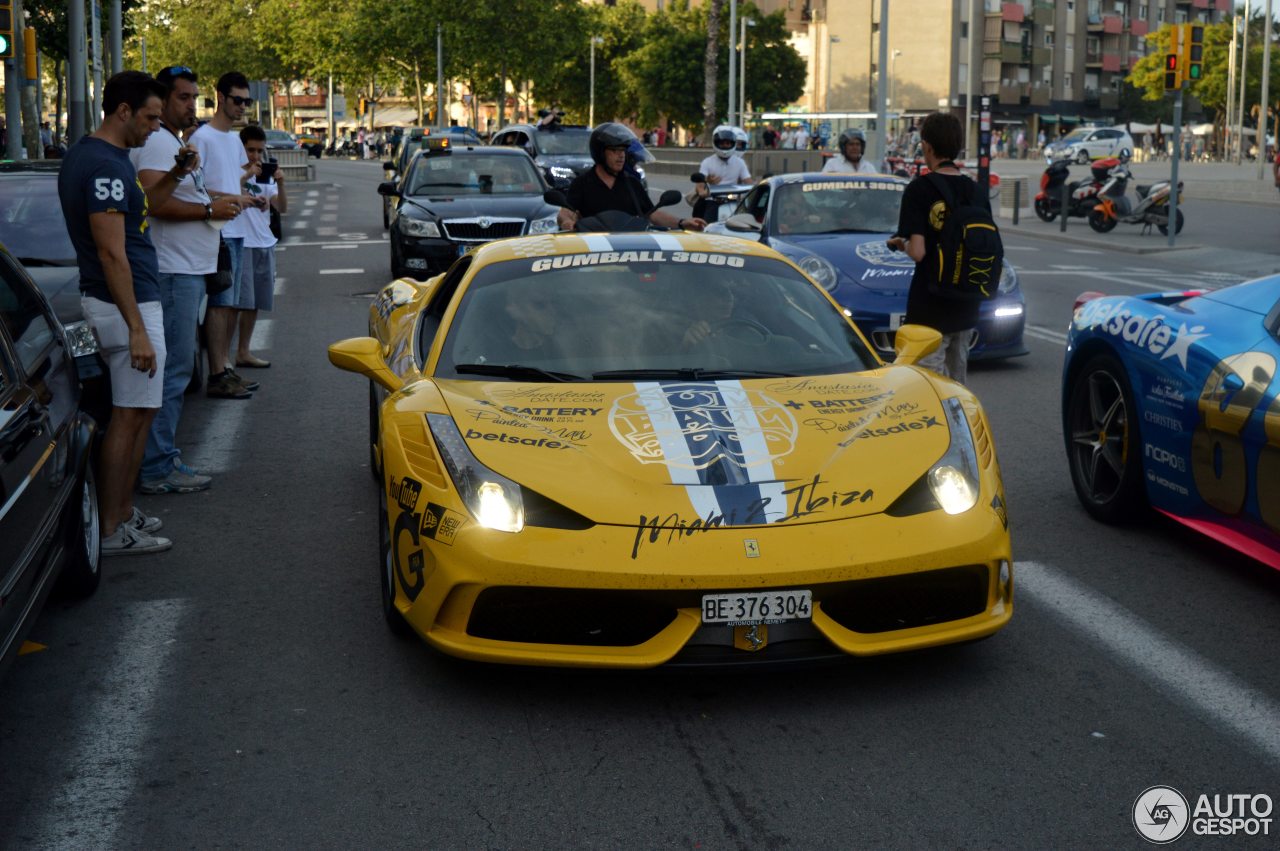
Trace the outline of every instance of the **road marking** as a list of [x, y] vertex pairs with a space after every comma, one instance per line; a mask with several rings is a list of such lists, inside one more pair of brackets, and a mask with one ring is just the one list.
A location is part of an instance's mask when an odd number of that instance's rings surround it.
[[1003, 247], [1005, 252], [1014, 251], [1039, 251], [1040, 249], [1030, 246], [1018, 245], [1005, 245]]
[[1087, 249], [1065, 249], [1066, 253], [1096, 255], [1102, 254], [1103, 252], [1099, 250]]
[[30, 829], [6, 829], [11, 838], [21, 836], [30, 847], [46, 848], [86, 846], [114, 848], [116, 835], [124, 822], [135, 823], [136, 817], [128, 805], [136, 790], [142, 767], [153, 754], [152, 718], [170, 655], [177, 642], [187, 603], [180, 598], [130, 604], [116, 622], [126, 625], [119, 638], [108, 648], [98, 644], [97, 653], [105, 659], [95, 669], [95, 679], [102, 687], [82, 690], [81, 712], [76, 713], [75, 735], [66, 751], [66, 762], [52, 775], [62, 779], [51, 796], [41, 803], [37, 824]]
[[337, 226], [320, 226], [315, 229], [316, 236], [336, 236], [338, 232]]
[[1098, 282], [1104, 290], [1107, 284], [1121, 284], [1141, 289], [1159, 292], [1170, 292], [1182, 289], [1181, 285], [1174, 285], [1167, 281], [1163, 283], [1147, 283], [1111, 273], [1088, 269], [1054, 269], [1045, 270], [1034, 270], [1018, 269], [1018, 277], [1041, 276], [1076, 277]]
[[285, 285], [288, 279], [277, 276], [274, 282], [273, 294], [277, 296], [281, 295], [285, 293]]
[[1094, 267], [1089, 266], [1071, 265], [1064, 265], [1050, 264], [1050, 269], [1062, 271], [1096, 271]]
[[269, 350], [271, 348], [274, 332], [274, 328], [275, 320], [267, 318], [260, 318], [255, 322], [254, 331], [251, 340], [253, 349]]
[[308, 223], [304, 221], [299, 220], [291, 223], [290, 226], [294, 229], [302, 229], [307, 227]]
[[1187, 702], [1264, 753], [1274, 762], [1280, 763], [1280, 705], [1236, 677], [1214, 666], [1209, 660], [1165, 637], [1127, 609], [1046, 565], [1035, 562], [1017, 562], [1014, 579], [1018, 592], [1051, 609], [1090, 642], [1094, 642], [1138, 671], [1161, 690]]
[[1040, 326], [1028, 325], [1024, 327], [1024, 334], [1038, 339], [1057, 344], [1064, 345], [1067, 341], [1067, 335], [1061, 332], [1055, 331]]
[[315, 206], [318, 202], [314, 197], [310, 197], [310, 193], [308, 193], [308, 197], [304, 201], [304, 205], [309, 206]]
[[335, 213], [323, 213], [319, 218], [320, 221], [327, 222], [336, 222], [338, 219], [338, 215]]
[[347, 269], [326, 269], [320, 270], [319, 274], [324, 275], [355, 274], [364, 274], [365, 270], [361, 268], [349, 268]]
[[349, 243], [326, 244], [322, 244], [322, 249], [327, 250], [354, 249], [361, 247], [364, 243]]
[[299, 212], [299, 216], [306, 217], [312, 215], [314, 212], [314, 208], [305, 208]]

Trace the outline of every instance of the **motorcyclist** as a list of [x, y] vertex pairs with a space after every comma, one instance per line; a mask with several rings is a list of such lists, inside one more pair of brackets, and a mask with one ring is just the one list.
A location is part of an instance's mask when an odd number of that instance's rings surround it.
[[700, 170], [707, 178], [707, 183], [712, 185], [723, 184], [741, 184], [750, 183], [751, 179], [750, 173], [745, 161], [738, 153], [738, 137], [736, 128], [729, 125], [719, 125], [713, 130], [712, 143], [715, 150], [713, 154], [706, 157], [700, 165]]
[[872, 163], [863, 157], [866, 145], [866, 137], [862, 130], [855, 128], [845, 128], [838, 137], [837, 147], [840, 153], [829, 159], [822, 169], [822, 173], [854, 173], [877, 174], [878, 170]]
[[652, 224], [664, 227], [701, 231], [707, 223], [698, 217], [679, 218], [656, 207], [641, 182], [626, 170], [628, 150], [632, 142], [637, 141], [633, 132], [623, 124], [607, 122], [596, 127], [589, 137], [589, 148], [595, 166], [574, 179], [566, 193], [569, 206], [561, 209], [557, 217], [561, 230], [573, 230], [579, 218], [595, 216], [607, 211], [613, 210], [648, 219]]

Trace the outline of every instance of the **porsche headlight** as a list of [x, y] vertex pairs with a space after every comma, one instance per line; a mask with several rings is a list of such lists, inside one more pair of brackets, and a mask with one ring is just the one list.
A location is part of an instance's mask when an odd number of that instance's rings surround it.
[[822, 257], [810, 254], [800, 259], [797, 265], [807, 274], [816, 281], [828, 291], [835, 290], [837, 279], [837, 274], [833, 265]]
[[928, 486], [938, 504], [949, 514], [958, 514], [968, 511], [976, 504], [980, 490], [977, 456], [969, 424], [959, 399], [953, 398], [944, 401], [944, 410], [950, 431], [951, 441], [946, 453], [927, 474]]
[[405, 236], [439, 238], [441, 234], [438, 225], [433, 221], [418, 220], [402, 216], [396, 219], [402, 232]]
[[575, 176], [573, 169], [561, 166], [549, 166], [549, 172], [552, 177], [557, 179], [572, 180]]
[[90, 355], [100, 350], [97, 339], [87, 322], [83, 321], [78, 321], [64, 325], [64, 332], [70, 346], [70, 352], [73, 358]]
[[559, 228], [556, 215], [553, 215], [548, 217], [539, 219], [531, 220], [529, 228], [528, 234], [541, 234], [558, 232]]
[[1012, 266], [1006, 261], [1002, 261], [1002, 265], [1001, 274], [998, 283], [998, 292], [1003, 293], [1010, 293], [1018, 284], [1018, 278], [1016, 273]]
[[499, 531], [518, 533], [525, 527], [525, 513], [520, 485], [484, 466], [470, 451], [452, 418], [443, 414], [427, 414], [430, 429], [452, 480], [468, 508], [481, 526]]

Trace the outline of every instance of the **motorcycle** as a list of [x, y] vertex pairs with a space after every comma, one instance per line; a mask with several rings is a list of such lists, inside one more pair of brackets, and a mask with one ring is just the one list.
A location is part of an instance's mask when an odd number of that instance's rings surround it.
[[[1110, 232], [1120, 221], [1143, 225], [1143, 233], [1147, 233], [1153, 225], [1164, 235], [1168, 233], [1171, 186], [1169, 181], [1162, 181], [1149, 185], [1136, 185], [1137, 197], [1136, 205], [1126, 195], [1127, 184], [1132, 177], [1127, 165], [1128, 160], [1127, 151], [1122, 151], [1119, 163], [1111, 169], [1107, 181], [1099, 191], [1097, 204], [1088, 214], [1088, 221], [1091, 228], [1100, 233]], [[1182, 209], [1178, 207], [1174, 233], [1181, 233], [1185, 219]], [[1178, 200], [1181, 205], [1183, 184], [1180, 180], [1178, 186]]]
[[[632, 215], [618, 210], [608, 210], [591, 217], [580, 217], [575, 224], [574, 231], [580, 233], [602, 233], [633, 232], [651, 230], [667, 230], [653, 225], [645, 217]], [[557, 189], [547, 189], [542, 196], [546, 204], [573, 210], [564, 192]], [[678, 190], [666, 190], [661, 195], [654, 208], [660, 208], [678, 204], [682, 199]]]
[[1033, 206], [1036, 214], [1042, 221], [1053, 222], [1062, 211], [1062, 187], [1066, 184], [1068, 196], [1067, 217], [1086, 217], [1098, 202], [1098, 194], [1111, 169], [1120, 163], [1115, 158], [1100, 160], [1093, 164], [1091, 178], [1068, 183], [1070, 159], [1063, 158], [1049, 163], [1041, 177], [1040, 191], [1035, 197]]
[[[709, 223], [725, 220], [739, 202], [751, 189], [751, 185], [735, 184], [708, 184], [709, 195], [702, 198], [693, 198], [696, 191], [685, 198], [691, 204], [693, 216]], [[706, 176], [700, 172], [696, 172], [691, 175], [691, 182], [697, 185], [706, 183]]]

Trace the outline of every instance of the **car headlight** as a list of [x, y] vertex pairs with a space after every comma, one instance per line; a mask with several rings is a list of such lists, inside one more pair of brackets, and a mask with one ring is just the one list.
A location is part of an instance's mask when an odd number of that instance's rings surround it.
[[945, 512], [952, 515], [966, 512], [976, 504], [980, 490], [980, 483], [976, 453], [969, 424], [959, 399], [951, 398], [944, 401], [944, 409], [950, 430], [951, 442], [946, 454], [937, 462], [927, 475], [928, 486], [935, 499]]
[[529, 228], [528, 234], [538, 234], [558, 232], [559, 228], [556, 215], [553, 215], [548, 217], [539, 219], [531, 220]]
[[837, 274], [833, 265], [822, 257], [810, 254], [800, 259], [798, 263], [799, 268], [816, 281], [828, 291], [835, 290], [837, 279]]
[[481, 526], [499, 531], [518, 533], [525, 527], [525, 513], [520, 485], [486, 467], [470, 451], [452, 418], [444, 414], [427, 414], [428, 424], [452, 480], [468, 508]]
[[551, 166], [548, 171], [553, 178], [562, 179], [573, 179], [575, 175], [574, 171], [570, 168], [561, 166]]
[[95, 353], [99, 351], [98, 341], [92, 330], [86, 321], [77, 321], [64, 325], [64, 332], [69, 344], [72, 357], [77, 358]]
[[1002, 265], [1001, 274], [998, 283], [998, 292], [1007, 294], [1013, 291], [1018, 284], [1018, 280], [1016, 272], [1006, 260]]
[[402, 216], [397, 219], [401, 231], [405, 236], [439, 238], [441, 234], [438, 225], [433, 221], [419, 220]]

